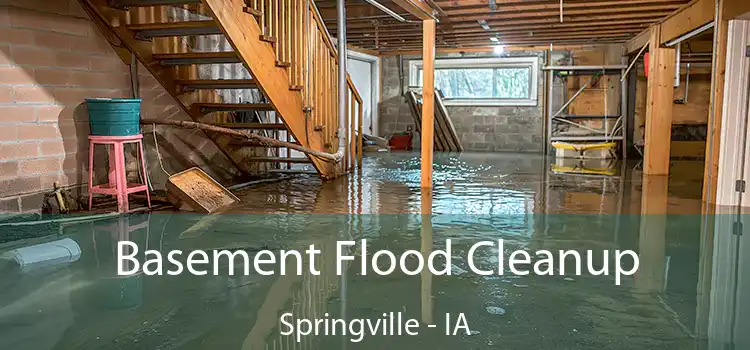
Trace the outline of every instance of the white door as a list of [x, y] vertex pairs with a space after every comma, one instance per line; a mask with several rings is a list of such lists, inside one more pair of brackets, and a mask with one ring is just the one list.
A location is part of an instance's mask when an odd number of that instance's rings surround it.
[[372, 73], [372, 63], [370, 62], [360, 60], [350, 57], [347, 61], [347, 70], [356, 88], [363, 100], [363, 134], [373, 135], [375, 131], [373, 128], [372, 111], [372, 88], [373, 84]]

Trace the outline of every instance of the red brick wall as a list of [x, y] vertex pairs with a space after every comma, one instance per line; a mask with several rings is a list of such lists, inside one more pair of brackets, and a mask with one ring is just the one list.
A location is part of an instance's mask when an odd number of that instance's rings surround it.
[[[129, 71], [75, 1], [26, 1], [23, 6], [34, 10], [0, 6], [0, 211], [35, 211], [41, 208], [41, 194], [52, 191], [53, 182], [58, 181], [65, 186], [83, 186], [88, 180], [88, 127], [87, 112], [82, 102], [89, 97], [131, 97]], [[168, 171], [175, 172], [196, 165], [208, 170], [213, 164], [219, 169], [230, 169], [213, 176], [225, 178], [233, 173], [234, 169], [216, 147], [201, 134], [163, 129], [158, 129], [164, 140], [159, 139], [162, 154], [166, 159]], [[150, 75], [145, 74], [140, 77], [144, 118], [188, 118], [165, 91]], [[150, 134], [146, 136], [148, 163], [155, 187], [161, 186], [167, 179], [157, 164], [152, 144], [153, 138]], [[185, 147], [198, 146], [201, 152], [193, 154]]]

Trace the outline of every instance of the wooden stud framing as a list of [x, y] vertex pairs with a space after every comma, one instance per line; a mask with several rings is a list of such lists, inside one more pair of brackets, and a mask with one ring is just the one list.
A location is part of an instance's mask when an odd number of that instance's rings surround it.
[[651, 63], [649, 68], [646, 115], [644, 167], [644, 174], [653, 175], [667, 175], [669, 170], [672, 118], [672, 111], [674, 98], [675, 50], [670, 48], [662, 48], [658, 45], [660, 34], [660, 26], [652, 26], [650, 46]]
[[714, 203], [716, 199], [719, 165], [720, 139], [723, 117], [725, 76], [726, 62], [726, 55], [728, 36], [728, 20], [725, 16], [723, 5], [716, 14], [716, 21], [717, 25], [714, 29], [713, 66], [711, 78], [711, 89], [709, 113], [707, 129], [706, 154], [705, 158], [704, 175], [702, 198], [704, 202]]

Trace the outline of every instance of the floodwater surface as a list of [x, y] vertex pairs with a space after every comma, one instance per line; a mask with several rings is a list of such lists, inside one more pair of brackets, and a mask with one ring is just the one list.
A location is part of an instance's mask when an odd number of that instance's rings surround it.
[[[436, 154], [434, 175], [435, 187], [431, 192], [420, 190], [419, 154], [393, 153], [366, 156], [361, 173], [323, 183], [311, 176], [258, 185], [236, 192], [243, 201], [220, 214], [206, 215], [167, 212], [124, 216], [83, 223], [74, 222], [27, 226], [0, 226], [0, 349], [629, 349], [750, 349], [750, 249], [743, 232], [731, 229], [741, 217], [702, 214], [701, 193], [702, 162], [673, 162], [671, 179], [642, 176], [636, 165], [595, 162], [557, 164], [541, 156], [525, 154]], [[166, 256], [170, 251], [245, 252], [252, 259], [260, 251], [303, 250], [313, 243], [323, 253], [301, 264], [303, 272], [280, 275], [281, 263], [267, 265], [274, 275], [244, 274], [243, 265], [234, 263], [235, 275], [228, 275], [228, 259], [217, 265], [219, 273], [195, 276], [185, 271], [177, 276], [117, 275], [117, 246], [122, 240], [137, 243], [139, 265], [147, 260], [144, 250], [155, 250]], [[280, 321], [286, 313], [291, 324], [303, 320], [364, 320], [389, 325], [391, 314], [419, 323], [417, 335], [366, 334], [360, 340], [355, 329], [336, 329], [337, 335], [287, 335], [288, 327]], [[398, 256], [410, 249], [427, 254], [447, 249], [450, 240], [451, 262], [436, 258], [436, 268], [451, 271], [451, 275], [395, 272], [381, 276], [374, 270], [388, 268], [383, 258], [373, 267], [370, 261], [376, 250], [389, 250]], [[517, 275], [508, 270], [508, 255], [515, 250], [528, 251], [536, 263], [538, 250], [550, 250], [555, 257], [554, 275]], [[636, 273], [617, 279], [615, 250], [637, 252], [640, 264]], [[337, 241], [367, 239], [367, 252], [357, 245], [344, 250], [355, 259], [342, 265], [342, 274], [337, 274]], [[41, 253], [27, 250], [53, 241], [61, 259], [37, 263], [29, 262]], [[477, 241], [503, 242], [505, 255], [495, 246], [475, 250], [474, 268], [494, 272], [483, 276], [473, 271], [467, 255]], [[565, 257], [566, 271], [560, 272], [559, 250], [579, 252], [584, 271], [577, 275], [571, 256]], [[588, 255], [597, 271], [609, 267], [608, 275], [592, 275], [586, 268]], [[418, 261], [412, 256], [404, 261], [413, 270]], [[458, 318], [465, 318], [465, 327], [455, 327]], [[19, 266], [17, 256], [27, 259], [24, 266]], [[310, 273], [312, 264], [321, 274]], [[295, 263], [285, 266], [294, 272]]]

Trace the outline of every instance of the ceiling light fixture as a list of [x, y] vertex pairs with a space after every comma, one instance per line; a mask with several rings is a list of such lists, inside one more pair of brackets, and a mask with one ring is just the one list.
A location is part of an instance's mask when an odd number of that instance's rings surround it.
[[486, 20], [481, 19], [477, 21], [481, 26], [484, 30], [492, 30], [486, 21]]
[[499, 42], [499, 39], [496, 37], [490, 37], [490, 41], [495, 42]]
[[499, 55], [503, 54], [505, 51], [505, 47], [502, 45], [496, 45], [498, 46], [494, 46], [493, 51], [494, 54]]

